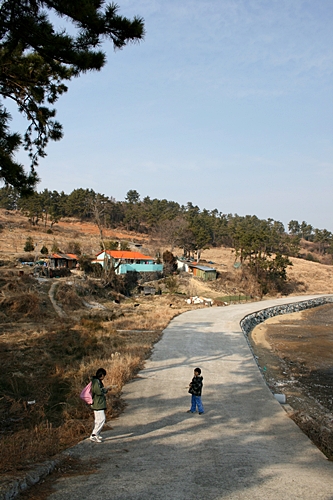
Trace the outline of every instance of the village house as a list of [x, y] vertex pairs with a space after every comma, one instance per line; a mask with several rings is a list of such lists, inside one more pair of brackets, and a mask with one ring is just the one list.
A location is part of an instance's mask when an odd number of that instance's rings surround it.
[[111, 250], [108, 250], [98, 253], [93, 263], [100, 263], [103, 268], [106, 264], [114, 267], [116, 274], [125, 274], [128, 272], [135, 271], [140, 273], [145, 272], [163, 272], [163, 264], [159, 264], [153, 257], [144, 255], [138, 252], [133, 251]]

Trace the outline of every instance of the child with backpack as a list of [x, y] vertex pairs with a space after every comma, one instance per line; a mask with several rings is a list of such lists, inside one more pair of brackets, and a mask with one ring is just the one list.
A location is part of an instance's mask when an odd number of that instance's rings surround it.
[[91, 441], [99, 443], [102, 442], [102, 437], [101, 439], [100, 433], [102, 429], [105, 422], [106, 398], [106, 394], [110, 387], [105, 388], [103, 384], [103, 380], [106, 375], [106, 370], [103, 368], [99, 368], [96, 373], [96, 375], [92, 377], [91, 386], [92, 401], [91, 407], [94, 411], [94, 427], [90, 439]]

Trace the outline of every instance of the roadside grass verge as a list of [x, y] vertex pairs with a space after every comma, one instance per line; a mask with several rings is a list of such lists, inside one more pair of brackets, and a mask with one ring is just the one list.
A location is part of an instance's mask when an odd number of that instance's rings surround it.
[[[32, 464], [50, 457], [88, 436], [92, 428], [93, 412], [79, 397], [81, 391], [99, 367], [104, 367], [108, 373], [104, 384], [118, 386], [108, 393], [107, 421], [121, 412], [124, 406], [121, 396], [123, 386], [137, 374], [150, 354], [154, 343], [160, 339], [162, 331], [173, 317], [189, 309], [184, 299], [179, 299], [162, 296], [127, 299], [121, 305], [110, 303], [105, 305], [117, 309], [112, 317], [118, 318], [107, 322], [103, 312], [80, 310], [81, 318], [77, 321], [78, 313], [75, 309], [75, 320], [57, 318], [48, 311], [47, 322], [38, 307], [28, 316], [22, 309], [20, 320], [15, 322], [6, 321], [0, 324], [0, 361], [1, 365], [0, 388], [0, 467], [5, 474], [28, 467]], [[80, 305], [79, 301], [72, 301], [76, 308]]]

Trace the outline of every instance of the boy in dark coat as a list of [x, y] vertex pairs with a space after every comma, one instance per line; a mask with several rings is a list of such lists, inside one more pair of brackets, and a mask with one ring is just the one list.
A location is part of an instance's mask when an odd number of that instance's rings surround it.
[[201, 375], [201, 369], [197, 367], [194, 371], [194, 376], [189, 386], [189, 392], [192, 396], [191, 401], [191, 407], [188, 413], [196, 413], [196, 407], [198, 407], [199, 415], [202, 415], [204, 412], [204, 408], [202, 403], [201, 398], [203, 383], [203, 378]]

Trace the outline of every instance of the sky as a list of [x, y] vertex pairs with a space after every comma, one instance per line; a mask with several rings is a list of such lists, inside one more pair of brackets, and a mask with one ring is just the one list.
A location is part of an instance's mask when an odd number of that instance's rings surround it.
[[282, 221], [286, 226], [290, 220], [306, 221], [317, 228], [333, 231], [333, 78], [333, 0], [166, 0], [119, 0], [120, 13], [129, 17], [136, 15], [144, 17], [146, 33], [143, 43], [129, 45], [120, 51], [114, 51], [110, 43], [103, 45], [109, 62], [100, 72], [85, 74], [69, 83], [69, 92], [57, 102], [57, 118], [64, 126], [64, 139], [48, 146], [48, 156], [40, 162], [38, 191], [48, 188], [69, 193], [78, 187], [88, 188], [123, 201], [129, 189], [137, 190], [141, 196], [175, 201], [184, 205], [189, 201], [203, 209], [243, 215], [250, 215]]

